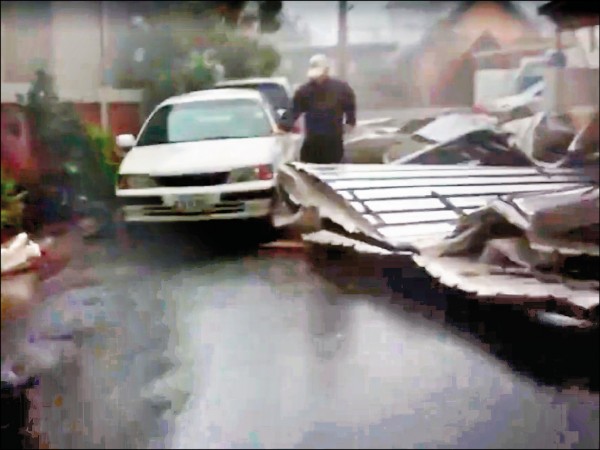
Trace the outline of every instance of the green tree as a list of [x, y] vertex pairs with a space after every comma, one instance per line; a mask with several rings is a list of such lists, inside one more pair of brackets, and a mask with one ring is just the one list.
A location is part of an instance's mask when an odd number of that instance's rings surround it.
[[1, 176], [1, 228], [4, 229], [9, 227], [21, 230], [23, 211], [22, 195], [17, 194], [17, 186], [16, 181], [9, 176], [2, 167]]
[[43, 70], [39, 70], [25, 99], [20, 99], [24, 104], [26, 113], [34, 125], [34, 135], [39, 143], [55, 157], [61, 160], [70, 156], [72, 152], [85, 146], [86, 140], [83, 125], [71, 103], [60, 102], [55, 91], [52, 77]]
[[[144, 113], [148, 114], [158, 103], [171, 96], [186, 92], [208, 88], [214, 84], [218, 71], [203, 58], [209, 48], [224, 70], [226, 78], [240, 78], [258, 76], [270, 76], [278, 67], [280, 59], [278, 54], [272, 47], [263, 45], [236, 32], [236, 25], [247, 2], [229, 1], [181, 1], [158, 3], [154, 9], [149, 7], [149, 12], [146, 18], [147, 27], [134, 28], [125, 39], [116, 63], [117, 83], [120, 87], [144, 88]], [[259, 2], [259, 19], [264, 31], [273, 32], [279, 27], [280, 1]]]
[[79, 116], [72, 103], [60, 101], [55, 91], [52, 77], [44, 71], [36, 71], [36, 76], [25, 99], [20, 99], [33, 126], [32, 131], [35, 138], [41, 147], [51, 155], [52, 161], [58, 164], [58, 168], [74, 167], [72, 163], [76, 163], [82, 183], [81, 187], [87, 195], [93, 198], [105, 198], [112, 195], [112, 185], [110, 180], [105, 176], [102, 168], [101, 155], [96, 154], [92, 145], [92, 141], [83, 122]]
[[[230, 26], [234, 26], [238, 24], [240, 16], [248, 2], [246, 1], [186, 1], [179, 7], [183, 10], [201, 18], [209, 17], [213, 19], [221, 20]], [[265, 33], [271, 33], [277, 31], [281, 25], [280, 17], [283, 5], [283, 1], [269, 0], [264, 1], [259, 1], [258, 19], [261, 27], [261, 31]], [[172, 2], [176, 4], [180, 2]]]

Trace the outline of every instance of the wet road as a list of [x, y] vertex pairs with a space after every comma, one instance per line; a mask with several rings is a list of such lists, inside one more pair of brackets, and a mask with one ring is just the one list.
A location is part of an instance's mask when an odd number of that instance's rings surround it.
[[[590, 336], [565, 337], [531, 325], [514, 314], [493, 309], [465, 312], [467, 305], [450, 305], [434, 290], [426, 290], [415, 280], [414, 302], [388, 290], [372, 260], [331, 261], [318, 270], [299, 253], [277, 254], [251, 251], [227, 252], [204, 243], [214, 243], [216, 230], [203, 230], [202, 243], [189, 233], [163, 229], [135, 250], [95, 257], [104, 285], [70, 294], [72, 308], [79, 304], [79, 319], [70, 321], [78, 331], [79, 355], [44, 377], [45, 418], [54, 445], [59, 448], [167, 448], [515, 448], [598, 448], [598, 393], [588, 391], [589, 373], [594, 366], [597, 374], [598, 349]], [[244, 232], [235, 228], [238, 241], [227, 242], [235, 249]], [[573, 352], [583, 350], [581, 357], [573, 358]], [[567, 367], [576, 360], [579, 367]]]

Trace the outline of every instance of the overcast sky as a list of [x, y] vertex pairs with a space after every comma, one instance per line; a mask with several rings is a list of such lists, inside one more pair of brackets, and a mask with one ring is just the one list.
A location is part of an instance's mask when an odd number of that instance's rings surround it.
[[[348, 16], [349, 40], [352, 43], [380, 41], [401, 41], [408, 45], [416, 42], [424, 32], [426, 28], [422, 28], [407, 30], [393, 29], [389, 17], [389, 13], [385, 8], [387, 1], [354, 1], [349, 2], [353, 7]], [[292, 17], [296, 16], [310, 28], [313, 44], [326, 45], [334, 45], [337, 41], [337, 19], [338, 1], [316, 1], [312, 2], [300, 1], [284, 1], [284, 13]], [[516, 2], [530, 18], [535, 19], [537, 15], [537, 7], [547, 1], [522, 1]], [[440, 12], [429, 17], [422, 18], [422, 22], [426, 24], [433, 24], [439, 16], [444, 14], [444, 9], [452, 8], [454, 2], [440, 2]], [[547, 21], [541, 19], [546, 32], [551, 30]]]

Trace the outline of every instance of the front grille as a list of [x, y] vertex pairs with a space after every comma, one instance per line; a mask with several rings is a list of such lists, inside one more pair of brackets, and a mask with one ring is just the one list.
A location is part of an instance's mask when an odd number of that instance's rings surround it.
[[267, 190], [250, 191], [229, 193], [225, 193], [220, 196], [223, 201], [243, 201], [265, 199], [269, 199], [273, 197], [274, 193], [274, 189], [265, 189]]
[[158, 196], [146, 196], [142, 197], [119, 197], [118, 199], [119, 203], [123, 206], [149, 206], [162, 205], [163, 203], [162, 197]]
[[160, 186], [165, 187], [179, 187], [202, 186], [212, 186], [226, 183], [230, 172], [217, 172], [215, 173], [208, 173], [191, 175], [169, 176], [153, 177], [154, 181]]
[[205, 211], [178, 211], [173, 208], [166, 207], [160, 208], [147, 209], [144, 211], [144, 215], [149, 216], [196, 216], [216, 214], [222, 214], [244, 212], [244, 206], [242, 203], [230, 202], [226, 203], [220, 203]]

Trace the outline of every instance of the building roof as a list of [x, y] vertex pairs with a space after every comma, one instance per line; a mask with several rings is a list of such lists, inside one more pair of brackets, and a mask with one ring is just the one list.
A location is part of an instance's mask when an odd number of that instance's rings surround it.
[[[438, 36], [440, 32], [442, 32], [444, 27], [456, 25], [464, 14], [465, 14], [478, 3], [482, 3], [477, 1], [462, 1], [456, 8], [451, 11], [449, 15], [431, 27], [421, 42], [421, 47], [425, 47]], [[500, 1], [493, 2], [494, 3], [498, 4], [503, 10], [516, 19], [525, 23], [529, 23], [529, 21], [521, 9], [512, 3], [514, 2]]]
[[[516, 5], [515, 2], [509, 1], [494, 1], [488, 3], [495, 3], [503, 9], [507, 13], [516, 19], [524, 22], [529, 23], [528, 19], [521, 8]], [[468, 11], [482, 1], [461, 1], [457, 7], [452, 11], [447, 19], [450, 24], [454, 24]]]
[[[410, 49], [404, 56], [410, 58], [420, 53], [431, 44], [443, 33], [447, 30], [447, 27], [457, 24], [462, 16], [478, 3], [478, 1], [462, 1], [447, 17], [434, 24], [426, 33], [418, 44]], [[512, 2], [502, 1], [495, 1], [503, 10], [507, 12], [513, 17], [520, 21], [530, 25], [533, 27], [522, 10]], [[445, 41], [449, 38], [446, 32], [443, 37]]]

